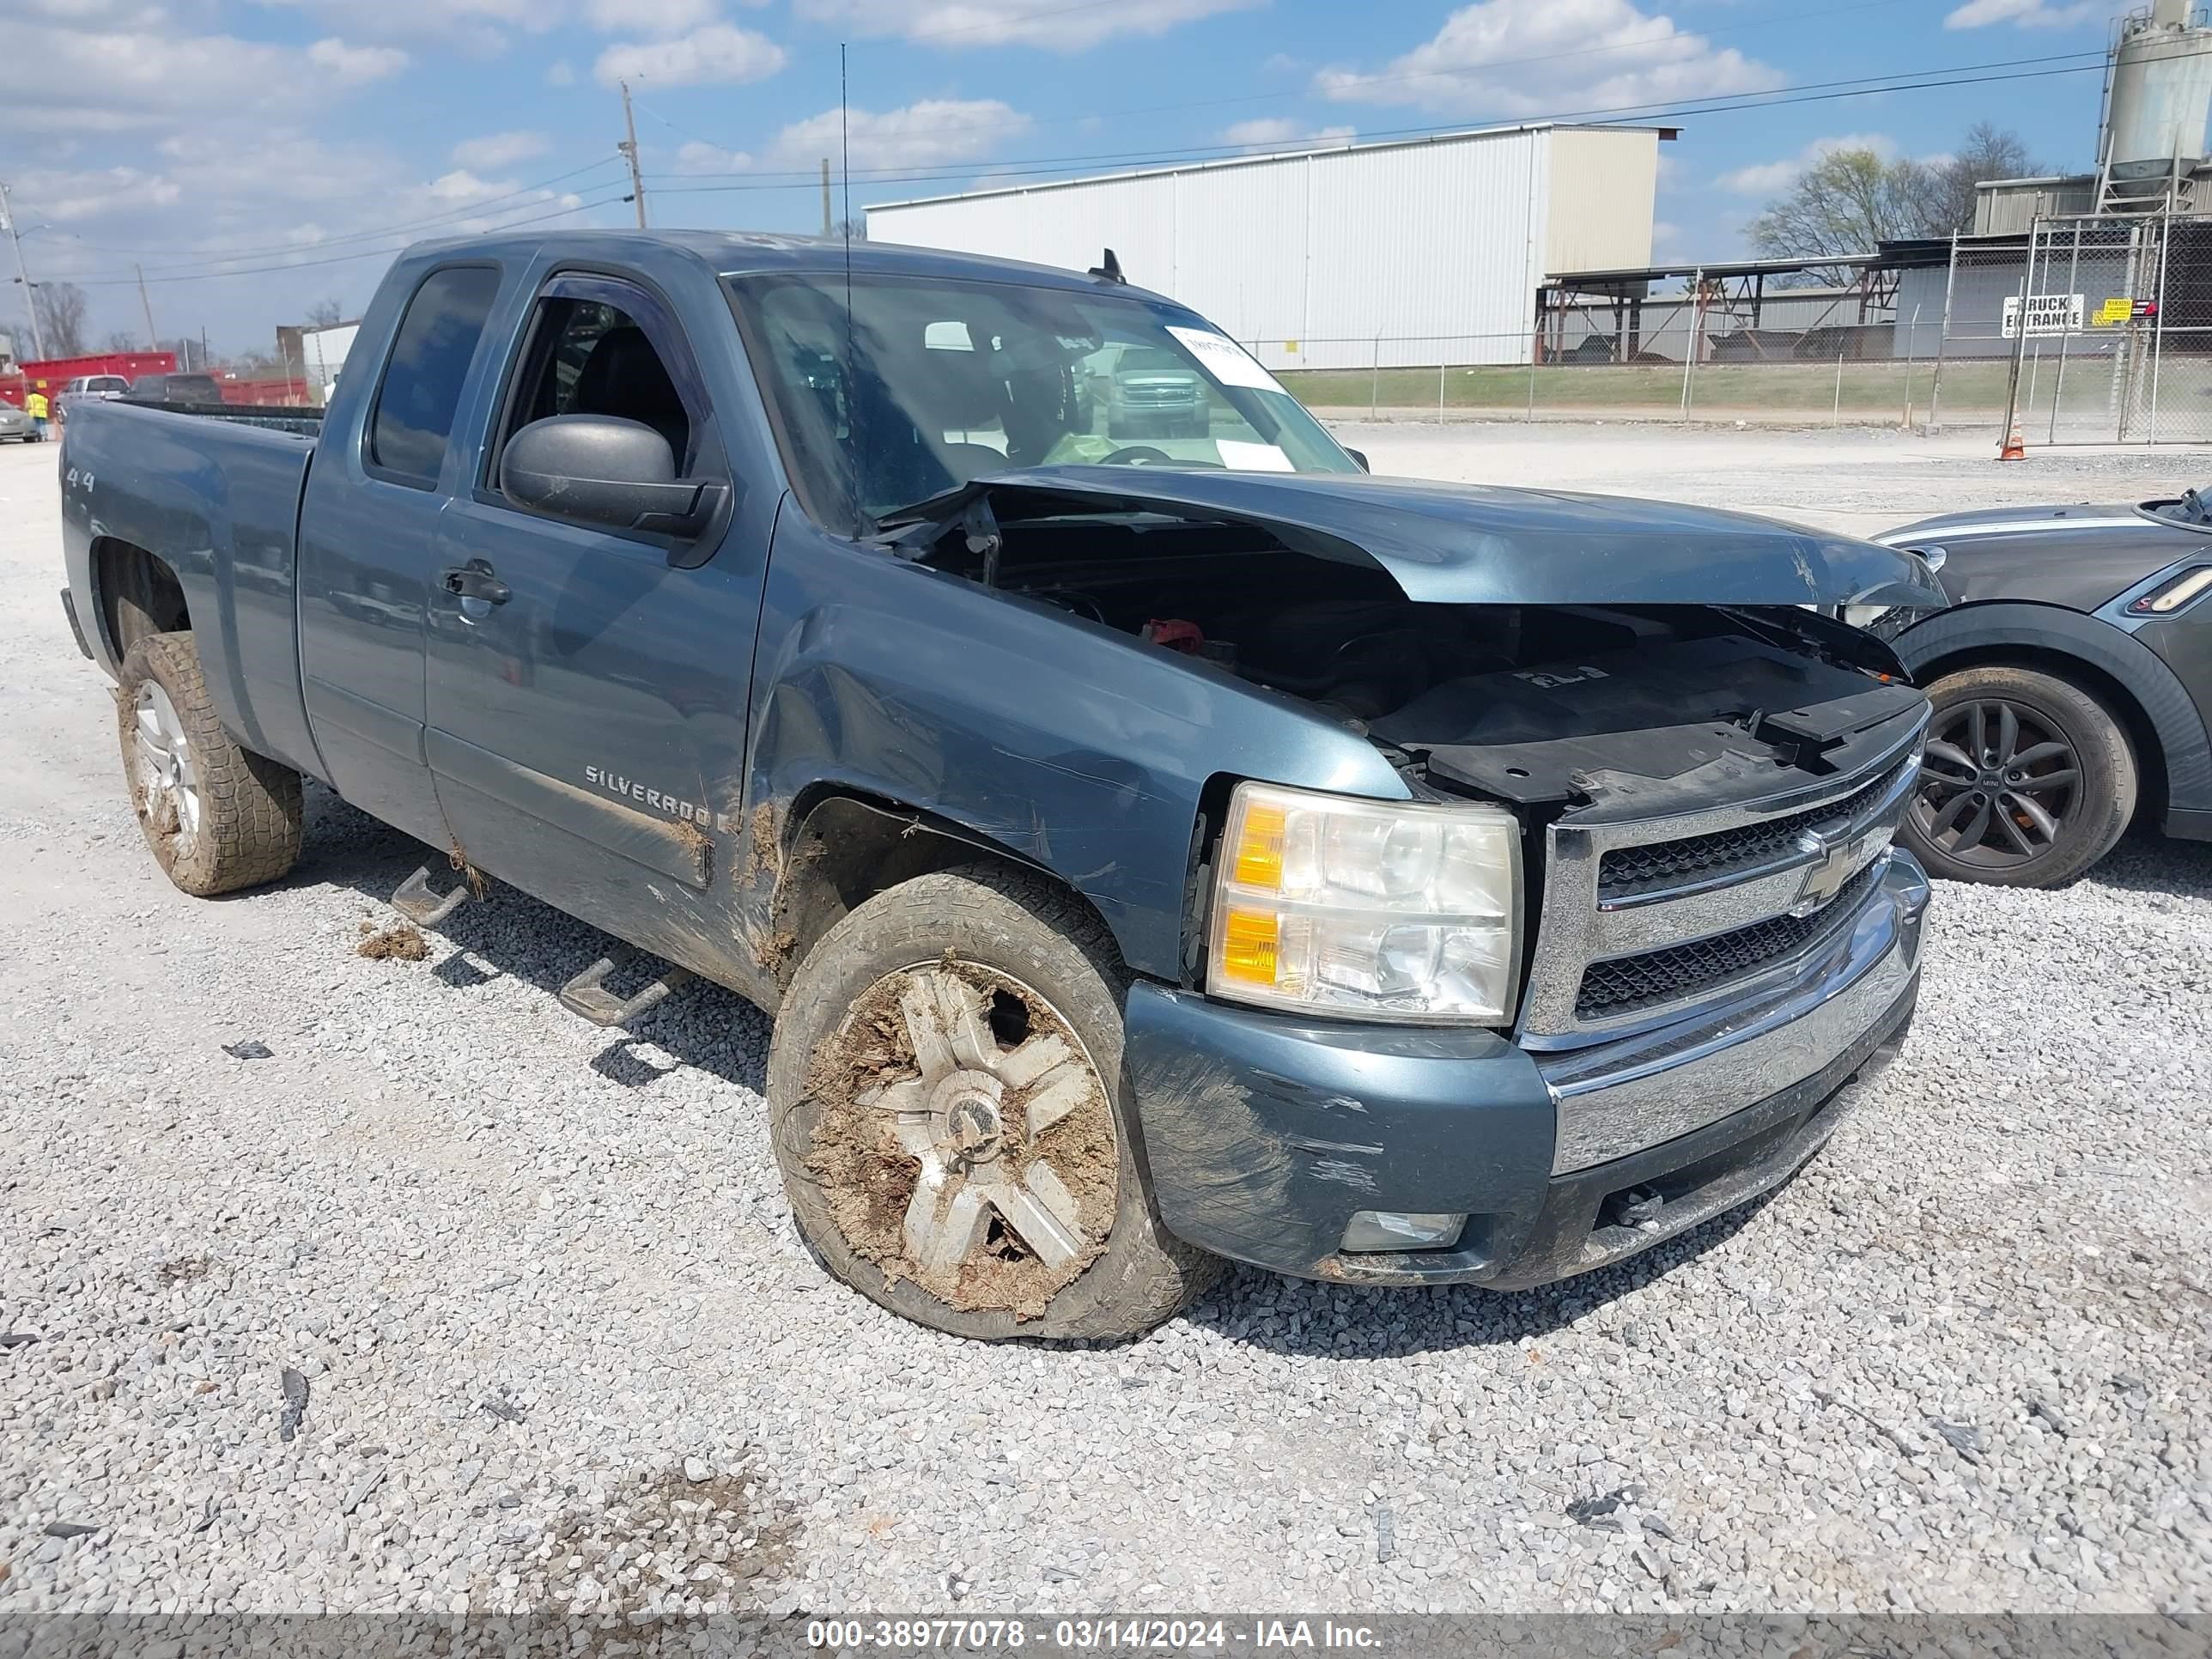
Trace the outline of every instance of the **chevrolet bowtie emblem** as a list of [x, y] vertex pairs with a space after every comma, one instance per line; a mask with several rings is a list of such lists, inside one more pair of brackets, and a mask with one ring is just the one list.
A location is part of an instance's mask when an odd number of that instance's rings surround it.
[[1802, 888], [1789, 913], [1793, 917], [1808, 916], [1830, 902], [1859, 868], [1868, 838], [1835, 843], [1809, 830], [1798, 838], [1800, 849], [1815, 856], [1807, 871]]

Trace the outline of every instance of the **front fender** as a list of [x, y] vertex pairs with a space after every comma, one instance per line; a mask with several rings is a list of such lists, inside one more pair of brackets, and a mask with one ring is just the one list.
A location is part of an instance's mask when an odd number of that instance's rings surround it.
[[1131, 969], [1162, 980], [1178, 977], [1194, 825], [1217, 777], [1246, 776], [1383, 799], [1407, 799], [1409, 788], [1372, 744], [1295, 702], [1082, 618], [832, 537], [787, 512], [776, 532], [756, 657], [748, 802], [789, 802], [821, 783], [925, 811], [1053, 872], [1098, 908]]
[[1968, 605], [1936, 613], [1899, 635], [1893, 643], [1899, 657], [1917, 680], [1930, 664], [1967, 653], [2024, 652], [2075, 659], [2099, 671], [2123, 687], [2136, 703], [2160, 744], [2166, 781], [2169, 811], [2212, 809], [2212, 739], [2195, 704], [2175, 674], [2156, 654], [2124, 631], [2094, 617], [2052, 605], [2015, 601]]

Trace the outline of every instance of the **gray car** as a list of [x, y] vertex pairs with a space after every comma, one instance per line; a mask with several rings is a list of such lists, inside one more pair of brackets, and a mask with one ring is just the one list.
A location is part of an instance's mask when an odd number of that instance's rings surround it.
[[36, 442], [41, 441], [41, 436], [35, 424], [24, 410], [12, 404], [0, 404], [0, 441]]

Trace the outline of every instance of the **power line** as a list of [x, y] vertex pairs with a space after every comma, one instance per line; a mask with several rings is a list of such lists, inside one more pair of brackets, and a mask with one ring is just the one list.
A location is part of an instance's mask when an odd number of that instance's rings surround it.
[[[1160, 114], [1255, 103], [1274, 102], [1306, 95], [1304, 89], [1245, 94], [1097, 112], [1038, 122], [1027, 118], [1019, 120], [955, 124], [932, 129], [933, 132], [974, 132], [1030, 129], [1038, 126], [1064, 126], [1126, 116]], [[1383, 86], [1410, 81], [1474, 76], [1601, 54], [1647, 49], [1651, 43], [1642, 40], [1605, 43], [1518, 58], [1431, 70], [1354, 77], [1360, 87]], [[1852, 3], [1814, 8], [1782, 16], [1697, 33], [1695, 39], [1714, 40], [1805, 21], [1909, 3], [1911, 0], [1852, 0]], [[727, 152], [740, 149], [683, 127], [654, 112], [647, 112], [682, 135]], [[2015, 62], [2039, 62], [2045, 59], [2021, 59]]]
[[[1893, 71], [1887, 75], [1738, 94], [1701, 105], [1629, 105], [1528, 117], [1516, 125], [1541, 125], [1609, 116], [1654, 120], [1740, 112], [1887, 94], [2084, 73], [2101, 69], [2104, 55], [2100, 52], [2057, 55], [2094, 59], [2065, 67], [1986, 75], [1939, 71]], [[1221, 155], [1266, 155], [1239, 145], [1200, 145], [1152, 151], [1123, 151], [1038, 158], [978, 159], [933, 166], [855, 170], [865, 183], [881, 184], [940, 182], [986, 173], [1003, 178], [1060, 173], [1070, 165], [1164, 165]], [[806, 174], [747, 174], [745, 182], [724, 184], [664, 183], [697, 175], [657, 175], [654, 187], [664, 194], [723, 193], [812, 187]], [[1450, 123], [1376, 131], [1361, 135], [1363, 140], [1384, 141], [1467, 131], [1464, 123]], [[2015, 63], [2051, 63], [2053, 58], [2008, 60]], [[1892, 78], [1943, 74], [1946, 79]], [[1961, 67], [1966, 70], [2002, 67], [1994, 64]]]

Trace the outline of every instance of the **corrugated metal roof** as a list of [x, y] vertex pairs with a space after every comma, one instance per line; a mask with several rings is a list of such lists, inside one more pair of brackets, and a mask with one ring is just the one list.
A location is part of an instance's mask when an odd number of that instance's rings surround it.
[[1606, 123], [1533, 122], [1504, 125], [1362, 143], [1353, 140], [1265, 151], [1039, 182], [1026, 182], [975, 191], [866, 204], [866, 211], [880, 211], [1097, 185], [1117, 181], [1276, 163], [1286, 161], [1349, 153], [1372, 154], [1397, 149], [1418, 149], [1551, 131], [1633, 132], [1654, 132], [1670, 137], [1680, 131], [1674, 126]]

